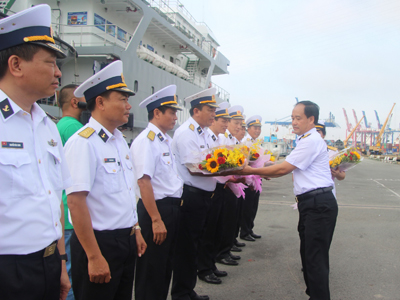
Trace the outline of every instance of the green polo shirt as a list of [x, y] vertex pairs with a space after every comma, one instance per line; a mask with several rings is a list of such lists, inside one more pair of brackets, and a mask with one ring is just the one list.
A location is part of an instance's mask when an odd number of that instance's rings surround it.
[[[57, 126], [63, 145], [64, 146], [68, 139], [77, 131], [84, 126], [76, 119], [72, 117], [66, 116], [61, 119], [57, 124]], [[72, 225], [69, 221], [68, 214], [67, 197], [64, 189], [62, 196], [62, 200], [64, 205], [65, 221], [65, 229], [73, 229]]]

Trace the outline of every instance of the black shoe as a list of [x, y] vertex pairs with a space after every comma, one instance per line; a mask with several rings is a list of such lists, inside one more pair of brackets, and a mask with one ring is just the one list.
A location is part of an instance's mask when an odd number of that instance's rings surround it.
[[237, 255], [233, 255], [232, 253], [229, 253], [231, 259], [236, 260], [240, 260], [241, 258], [241, 257]]
[[221, 284], [222, 282], [223, 281], [219, 278], [213, 273], [206, 275], [198, 275], [199, 279], [205, 281], [206, 283], [215, 284]]
[[224, 277], [228, 275], [229, 274], [225, 271], [221, 271], [217, 269], [212, 272], [218, 277]]
[[208, 300], [210, 299], [209, 296], [205, 295], [199, 295], [194, 292], [195, 294], [194, 296], [190, 296], [190, 299], [193, 300]]
[[255, 240], [249, 233], [248, 235], [241, 237], [240, 238], [244, 240], [254, 242]]
[[238, 265], [238, 262], [234, 260], [229, 256], [228, 257], [220, 259], [217, 259], [216, 262], [221, 264], [228, 265]]
[[242, 247], [246, 246], [246, 244], [238, 241], [239, 240], [235, 239], [234, 245], [238, 247]]
[[242, 249], [238, 248], [237, 246], [233, 245], [230, 251], [235, 252], [242, 252]]
[[254, 233], [249, 234], [253, 237], [253, 238], [258, 239], [262, 237], [261, 235], [258, 235]]

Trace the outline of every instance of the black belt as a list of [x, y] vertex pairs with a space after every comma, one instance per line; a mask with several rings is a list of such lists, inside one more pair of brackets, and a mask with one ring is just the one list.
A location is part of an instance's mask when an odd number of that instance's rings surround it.
[[[159, 206], [172, 206], [176, 205], [177, 206], [181, 205], [182, 198], [170, 197], [166, 197], [155, 201], [156, 205]], [[140, 197], [139, 200], [139, 201], [143, 203], [143, 201]], [[143, 205], [144, 207], [144, 204]]]
[[321, 194], [328, 192], [330, 192], [333, 188], [331, 185], [330, 187], [320, 188], [314, 190], [295, 196], [296, 202], [300, 202], [301, 201], [315, 196]]
[[207, 191], [191, 186], [184, 184], [184, 190], [186, 189], [187, 191], [204, 196], [211, 198], [213, 197], [214, 193], [213, 191]]
[[105, 237], [109, 238], [114, 237], [129, 236], [132, 230], [132, 226], [128, 228], [117, 229], [111, 230], [104, 230], [98, 231], [100, 230], [94, 230], [95, 236], [101, 237]]
[[18, 257], [23, 259], [25, 258], [29, 259], [30, 258], [47, 257], [52, 255], [55, 253], [58, 241], [54, 241], [54, 242], [50, 244], [50, 245], [43, 249], [32, 253], [26, 254], [24, 255], [23, 253], [22, 255], [18, 254], [10, 254], [0, 255], [0, 257], [4, 258], [9, 257], [18, 256]]

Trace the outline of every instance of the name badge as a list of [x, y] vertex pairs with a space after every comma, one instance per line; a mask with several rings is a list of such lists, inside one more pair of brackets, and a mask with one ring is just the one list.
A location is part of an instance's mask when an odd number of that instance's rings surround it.
[[114, 158], [104, 158], [104, 162], [107, 163], [115, 163], [116, 161], [116, 159]]
[[205, 146], [204, 145], [200, 145], [200, 148], [205, 148]]
[[2, 141], [1, 143], [1, 147], [4, 148], [21, 149], [25, 148], [23, 147], [23, 143], [21, 142], [10, 142]]
[[171, 154], [169, 153], [163, 153], [163, 156], [169, 156]]

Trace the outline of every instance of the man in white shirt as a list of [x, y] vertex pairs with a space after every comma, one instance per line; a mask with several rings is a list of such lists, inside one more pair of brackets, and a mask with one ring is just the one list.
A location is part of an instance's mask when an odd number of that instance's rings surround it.
[[52, 300], [65, 299], [71, 286], [69, 281], [65, 262], [66, 258], [63, 238], [64, 212], [61, 197], [62, 190], [70, 186], [71, 180], [65, 160], [60, 137], [55, 124], [35, 102], [40, 99], [50, 97], [55, 93], [61, 73], [56, 62], [57, 58], [65, 58], [64, 54], [56, 45], [51, 33], [51, 8], [47, 5], [39, 5], [0, 20], [0, 168], [0, 298], [5, 300], [26, 299], [47, 299]]
[[72, 186], [65, 190], [75, 232], [71, 238], [72, 272], [75, 299], [131, 300], [136, 256], [142, 256], [147, 248], [141, 234], [136, 211], [136, 199], [134, 189], [134, 172], [128, 146], [122, 134], [117, 128], [128, 122], [130, 106], [128, 97], [135, 94], [127, 88], [122, 75], [122, 61], [115, 61], [88, 79], [77, 88], [74, 93], [76, 97], [85, 96], [88, 109], [92, 115], [88, 123], [68, 140], [65, 146], [65, 153], [73, 181]]
[[292, 112], [292, 120], [293, 132], [298, 135], [297, 146], [286, 159], [283, 163], [264, 168], [254, 169], [248, 166], [241, 172], [245, 175], [253, 174], [270, 177], [279, 177], [293, 172], [294, 192], [298, 203], [299, 217], [298, 230], [300, 238], [300, 251], [303, 269], [303, 274], [307, 288], [306, 293], [310, 296], [310, 300], [330, 300], [329, 281], [329, 251], [335, 227], [338, 210], [336, 199], [332, 192], [333, 186], [326, 144], [315, 129], [319, 115], [319, 107], [311, 101], [302, 101], [297, 103]]
[[190, 113], [191, 117], [178, 128], [175, 132], [172, 147], [172, 151], [175, 156], [179, 175], [184, 181], [184, 186], [182, 198], [183, 200], [180, 210], [180, 216], [173, 272], [174, 271], [171, 295], [173, 300], [209, 300], [208, 296], [198, 296], [194, 290], [196, 284], [197, 272], [197, 264], [198, 246], [205, 223], [213, 194], [216, 187], [216, 179], [212, 177], [195, 176], [191, 175], [185, 165], [185, 163], [193, 163], [203, 160], [199, 152], [210, 148], [210, 135], [206, 128], [211, 125], [214, 120], [216, 108], [215, 94], [216, 90], [214, 87], [185, 98], [185, 102], [191, 106]]
[[142, 234], [147, 244], [146, 252], [136, 264], [135, 300], [166, 300], [168, 293], [172, 272], [172, 264], [178, 226], [179, 208], [181, 200], [183, 181], [178, 175], [175, 158], [171, 150], [172, 139], [166, 132], [174, 128], [177, 118], [177, 111], [182, 109], [177, 105], [176, 96], [176, 85], [170, 85], [158, 91], [141, 102], [139, 106], [147, 109], [149, 122], [147, 128], [142, 131], [134, 141], [130, 149], [131, 155], [134, 159], [134, 168], [137, 181], [137, 194], [140, 198], [137, 205], [138, 216], [142, 230]]
[[[222, 237], [223, 233], [222, 215], [224, 199], [224, 192], [225, 184], [218, 182], [211, 203], [210, 210], [203, 235], [200, 242], [198, 264], [198, 278], [210, 284], [219, 284], [223, 282], [219, 277], [227, 276], [227, 272], [218, 270], [216, 266], [216, 259], [218, 251], [218, 246]], [[228, 113], [229, 103], [227, 102], [221, 102], [216, 110], [215, 119], [212, 124], [208, 129], [211, 137], [211, 148], [218, 147], [220, 144], [219, 134], [224, 134], [227, 129], [229, 121], [231, 118]]]

